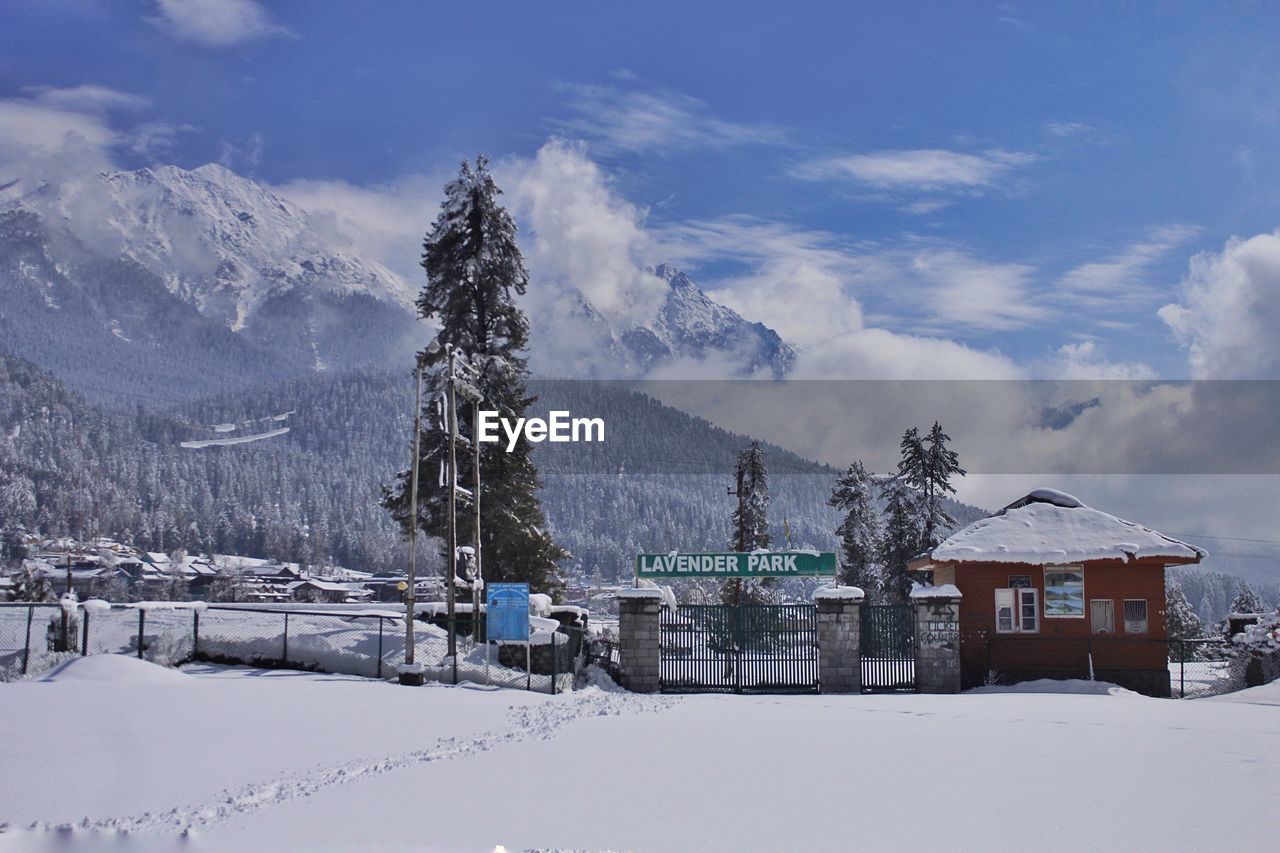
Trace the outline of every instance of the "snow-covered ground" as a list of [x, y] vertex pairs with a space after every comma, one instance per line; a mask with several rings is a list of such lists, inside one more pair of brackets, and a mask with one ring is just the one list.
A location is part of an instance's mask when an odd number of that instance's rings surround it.
[[350, 677], [200, 666], [179, 673], [122, 656], [93, 656], [73, 661], [44, 680], [0, 685], [6, 732], [0, 743], [0, 816], [9, 822], [0, 850], [82, 849], [434, 849], [561, 848], [662, 850], [1017, 849], [1273, 849], [1280, 823], [1274, 804], [1274, 770], [1280, 757], [1280, 683], [1211, 700], [1164, 701], [1084, 682], [1030, 685], [955, 696], [639, 696], [594, 688], [555, 696], [463, 686], [410, 688]]

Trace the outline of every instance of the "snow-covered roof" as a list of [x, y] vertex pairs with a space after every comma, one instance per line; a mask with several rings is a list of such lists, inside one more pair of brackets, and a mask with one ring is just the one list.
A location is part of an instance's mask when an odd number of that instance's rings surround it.
[[933, 561], [1022, 563], [1036, 565], [1073, 563], [1091, 560], [1161, 558], [1179, 562], [1198, 562], [1209, 555], [1203, 549], [1087, 506], [1073, 496], [1051, 489], [1036, 489], [995, 514], [961, 529], [931, 551]]

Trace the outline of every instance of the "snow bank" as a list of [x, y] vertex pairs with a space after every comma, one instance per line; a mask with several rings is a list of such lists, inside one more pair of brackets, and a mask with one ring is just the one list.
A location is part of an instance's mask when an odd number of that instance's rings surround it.
[[967, 694], [1046, 694], [1093, 695], [1128, 696], [1146, 698], [1133, 691], [1108, 682], [1077, 679], [1037, 679], [1010, 685], [994, 685], [979, 687], [966, 691]]
[[1204, 701], [1226, 702], [1276, 706], [1280, 706], [1280, 679], [1264, 685], [1215, 696], [1206, 697]]
[[971, 524], [949, 537], [931, 552], [932, 560], [939, 561], [1020, 563], [1035, 565], [1070, 563], [1101, 559], [1169, 558], [1196, 561], [1208, 556], [1203, 549], [1087, 506], [1072, 496], [1050, 489], [1037, 489], [994, 515]]
[[143, 660], [119, 654], [100, 654], [76, 658], [60, 665], [40, 680], [46, 682], [90, 681], [97, 682], [110, 682], [118, 684], [176, 684], [189, 683], [193, 680], [182, 672]]

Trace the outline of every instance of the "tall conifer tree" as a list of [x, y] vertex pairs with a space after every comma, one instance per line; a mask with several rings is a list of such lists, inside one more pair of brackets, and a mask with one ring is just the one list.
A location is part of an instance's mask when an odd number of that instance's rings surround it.
[[[454, 345], [481, 373], [473, 383], [483, 395], [482, 407], [514, 422], [537, 399], [526, 392], [529, 322], [514, 300], [527, 291], [528, 276], [516, 239], [516, 224], [499, 202], [500, 192], [481, 155], [473, 165], [464, 161], [458, 177], [447, 185], [441, 210], [425, 240], [422, 262], [428, 280], [416, 302], [421, 316], [440, 325], [439, 341]], [[481, 445], [481, 555], [484, 577], [491, 581], [527, 581], [535, 591], [558, 595], [564, 585], [558, 562], [569, 555], [550, 538], [537, 492], [540, 484], [527, 441], [521, 440], [510, 453], [503, 442]], [[446, 354], [444, 348], [419, 354], [428, 373], [428, 405], [424, 411], [419, 489], [419, 526], [426, 534], [447, 538], [448, 429], [438, 403], [446, 391]], [[403, 526], [408, 524], [409, 471], [403, 471], [385, 492], [383, 503]], [[473, 536], [473, 514], [465, 501], [458, 510], [458, 545], [469, 545]], [[470, 487], [469, 447], [460, 442], [458, 484]], [[474, 436], [471, 407], [459, 401], [459, 433]]]
[[[740, 452], [737, 462], [739, 475], [737, 485], [739, 492], [737, 506], [731, 515], [731, 539], [728, 547], [736, 551], [749, 552], [770, 547], [771, 541], [767, 517], [769, 503], [768, 480], [763, 451], [756, 440], [750, 446]], [[772, 599], [776, 579], [739, 579], [727, 580], [722, 588], [722, 598], [727, 603], [762, 603]]]
[[857, 461], [837, 480], [828, 503], [845, 515], [837, 531], [841, 545], [840, 561], [841, 565], [840, 583], [862, 588], [870, 597], [877, 593], [880, 581], [877, 561], [880, 555], [880, 534], [876, 511], [871, 492], [871, 480], [861, 461]]

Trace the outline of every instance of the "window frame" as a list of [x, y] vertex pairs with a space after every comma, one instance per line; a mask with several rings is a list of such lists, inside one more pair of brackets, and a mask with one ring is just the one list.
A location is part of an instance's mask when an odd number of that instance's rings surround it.
[[[1150, 633], [1150, 611], [1148, 600], [1144, 598], [1140, 598], [1129, 599], [1123, 599], [1122, 607], [1124, 619], [1124, 631], [1125, 635], [1142, 635]], [[1130, 630], [1129, 607], [1129, 603], [1142, 603], [1143, 615], [1143, 619], [1141, 620], [1142, 630]], [[1134, 620], [1135, 624], [1138, 620]]]
[[[1008, 587], [994, 589], [995, 610], [994, 614], [995, 632], [1002, 635], [1017, 634], [1038, 634], [1040, 630], [1040, 591], [1033, 587]], [[1001, 608], [1009, 608], [1009, 628], [1005, 629], [1001, 627]], [[1025, 598], [1030, 598], [1032, 627], [1026, 627], [1024, 608], [1028, 603]]]
[[[1110, 598], [1097, 598], [1088, 600], [1089, 606], [1089, 628], [1091, 635], [1106, 636], [1116, 636], [1115, 600]], [[1109, 615], [1109, 630], [1100, 630], [1095, 615], [1094, 609], [1095, 605], [1105, 605]]]
[[[1040, 599], [1039, 590], [1034, 587], [1019, 587], [1014, 589], [1014, 596], [1017, 607], [1016, 612], [1018, 633], [1039, 633], [1041, 616], [1040, 609]], [[1025, 627], [1025, 621], [1026, 615], [1023, 609], [1026, 605], [1023, 596], [1029, 596], [1031, 600], [1031, 617], [1033, 621], [1033, 627], [1029, 628]]]
[[[1012, 588], [995, 588], [995, 630], [997, 634], [1018, 634], [1018, 619], [1016, 589]], [[1006, 630], [1001, 628], [1001, 609], [1007, 605], [1009, 611], [1009, 623], [1010, 627]], [[1007, 604], [1002, 605], [1001, 601], [1002, 595], [1007, 598]]]
[[[1045, 619], [1077, 619], [1084, 620], [1088, 618], [1088, 608], [1085, 584], [1085, 574], [1083, 564], [1065, 564], [1063, 565], [1044, 565], [1042, 578], [1044, 591], [1042, 612]], [[1050, 574], [1078, 574], [1080, 579], [1079, 583], [1081, 608], [1080, 613], [1050, 612], [1049, 592], [1050, 586], [1049, 578]]]

